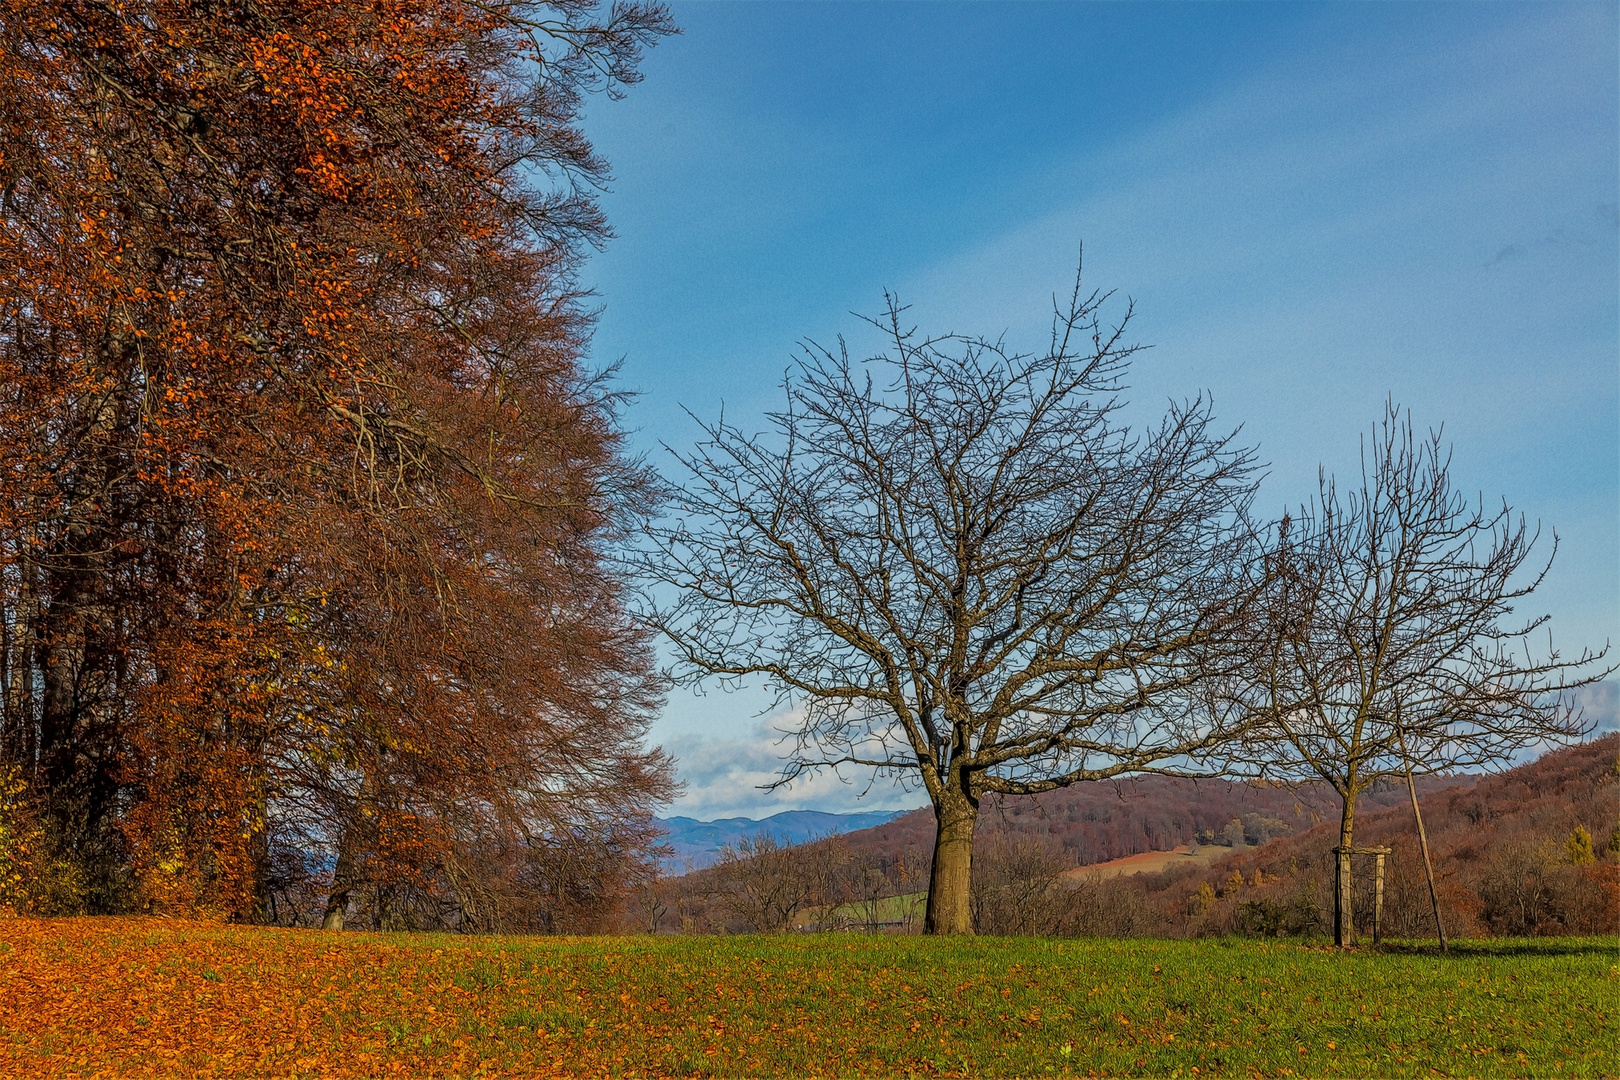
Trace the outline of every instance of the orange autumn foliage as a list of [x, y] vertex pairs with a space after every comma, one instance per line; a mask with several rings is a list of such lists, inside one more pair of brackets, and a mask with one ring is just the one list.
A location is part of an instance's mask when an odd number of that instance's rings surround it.
[[[536, 925], [611, 903], [615, 882], [643, 865], [653, 803], [670, 789], [666, 758], [640, 748], [657, 690], [645, 640], [626, 617], [605, 552], [647, 502], [648, 476], [622, 453], [613, 391], [582, 368], [591, 322], [572, 275], [584, 250], [608, 235], [592, 193], [606, 171], [577, 127], [582, 95], [632, 84], [641, 50], [672, 27], [658, 5], [483, 3], [437, 0], [367, 3], [6, 3], [0, 6], [0, 580], [5, 698], [0, 753], [26, 772], [57, 863], [76, 884], [53, 903], [70, 910], [146, 909], [300, 921], [352, 910], [377, 924]], [[561, 856], [580, 869], [565, 881], [549, 869]]]

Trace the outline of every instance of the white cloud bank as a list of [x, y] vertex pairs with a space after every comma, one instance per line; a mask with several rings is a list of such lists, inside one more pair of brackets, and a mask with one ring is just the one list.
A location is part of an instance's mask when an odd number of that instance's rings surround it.
[[684, 729], [664, 740], [664, 748], [676, 757], [678, 773], [686, 787], [682, 796], [661, 813], [665, 816], [681, 815], [704, 820], [740, 815], [757, 819], [787, 810], [810, 809], [833, 813], [914, 808], [927, 804], [921, 791], [908, 791], [890, 778], [873, 779], [870, 769], [845, 767], [839, 770], [821, 769], [773, 792], [764, 789], [778, 779], [794, 741], [790, 733], [797, 714], [786, 713], [753, 721], [748, 727], [731, 721], [722, 735]]

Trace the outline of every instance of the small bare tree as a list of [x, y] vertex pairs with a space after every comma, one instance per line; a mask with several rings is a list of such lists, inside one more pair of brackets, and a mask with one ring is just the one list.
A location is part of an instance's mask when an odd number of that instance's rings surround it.
[[850, 858], [844, 869], [844, 894], [848, 905], [855, 913], [857, 923], [868, 932], [877, 932], [883, 924], [883, 901], [896, 893], [889, 874], [885, 872], [881, 857], [876, 852], [864, 852]]
[[999, 831], [986, 838], [973, 869], [971, 900], [976, 931], [1007, 936], [1043, 936], [1057, 933], [1062, 927], [1070, 899], [1062, 877], [1069, 864], [1062, 851], [1044, 836], [1018, 836]]
[[891, 296], [886, 316], [870, 321], [886, 335], [888, 353], [862, 364], [808, 343], [768, 435], [754, 435], [722, 421], [706, 428], [708, 440], [680, 460], [689, 472], [680, 521], [655, 533], [645, 569], [674, 599], [651, 613], [673, 644], [688, 679], [765, 680], [803, 713], [784, 784], [806, 769], [851, 764], [911, 776], [929, 793], [938, 822], [925, 925], [929, 933], [971, 933], [970, 883], [974, 827], [983, 793], [1028, 794], [1133, 772], [1191, 769], [1186, 756], [1210, 754], [1231, 734], [1194, 705], [1195, 689], [1230, 662], [1227, 635], [1241, 619], [1246, 543], [1239, 519], [1252, 491], [1251, 454], [1217, 433], [1203, 398], [1172, 408], [1159, 426], [1137, 433], [1120, 422], [1122, 379], [1135, 347], [1123, 339], [1131, 310], [1112, 328], [1099, 317], [1107, 295], [1082, 296], [1078, 280], [1067, 307], [1058, 309], [1047, 350], [1028, 356], [981, 338], [916, 336]]
[[1505, 503], [1496, 508], [1454, 492], [1449, 475], [1450, 453], [1437, 433], [1415, 438], [1410, 417], [1391, 404], [1363, 448], [1361, 484], [1342, 498], [1331, 476], [1322, 473], [1316, 503], [1280, 520], [1267, 556], [1267, 586], [1255, 625], [1259, 630], [1242, 692], [1261, 723], [1253, 729], [1256, 760], [1271, 774], [1327, 781], [1342, 800], [1335, 942], [1347, 946], [1353, 938], [1350, 859], [1358, 795], [1380, 780], [1459, 769], [1501, 766], [1530, 745], [1578, 738], [1587, 726], [1562, 692], [1604, 677], [1597, 665], [1607, 650], [1567, 659], [1549, 646], [1539, 655], [1530, 639], [1548, 622], [1545, 616], [1508, 624], [1516, 605], [1540, 584], [1552, 562], [1530, 561], [1540, 530], [1531, 530]]
[[794, 917], [804, 909], [824, 903], [829, 896], [836, 846], [827, 840], [796, 846], [785, 844], [767, 833], [756, 837], [743, 837], [735, 843], [722, 846], [718, 865], [711, 875], [714, 901], [729, 915], [754, 932], [778, 932], [791, 928]]

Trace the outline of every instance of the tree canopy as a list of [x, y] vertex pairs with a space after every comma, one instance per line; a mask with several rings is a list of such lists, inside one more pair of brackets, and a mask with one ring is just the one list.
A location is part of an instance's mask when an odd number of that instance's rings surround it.
[[763, 678], [803, 712], [785, 782], [803, 769], [850, 764], [909, 775], [927, 790], [939, 821], [927, 926], [937, 932], [969, 931], [968, 891], [973, 825], [983, 793], [1027, 794], [1130, 772], [1211, 769], [1228, 733], [1215, 712], [1197, 707], [1200, 687], [1234, 660], [1230, 647], [1249, 593], [1249, 535], [1242, 516], [1252, 489], [1251, 455], [1215, 425], [1206, 399], [1174, 405], [1156, 426], [1134, 431], [1122, 421], [1123, 379], [1136, 348], [1125, 338], [1129, 310], [1112, 326], [1101, 317], [1107, 295], [1082, 293], [1078, 282], [1043, 351], [1023, 355], [989, 339], [917, 335], [894, 300], [876, 324], [887, 336], [887, 352], [862, 366], [846, 352], [807, 346], [764, 436], [717, 421], [695, 453], [680, 458], [687, 471], [679, 521], [656, 531], [645, 571], [670, 587], [671, 601], [654, 613], [690, 677]]
[[607, 172], [578, 124], [583, 96], [634, 84], [642, 50], [673, 28], [662, 6], [404, 0], [375, 3], [100, 3], [66, 0], [0, 7], [0, 584], [4, 607], [4, 758], [32, 787], [64, 911], [142, 907], [284, 918], [300, 887], [339, 868], [328, 909], [362, 905], [372, 920], [478, 925], [546, 922], [591, 907], [608, 865], [636, 865], [649, 839], [651, 804], [671, 789], [667, 759], [640, 746], [659, 693], [644, 635], [629, 620], [604, 554], [646, 504], [649, 476], [623, 453], [612, 386], [582, 366], [592, 321], [574, 275], [582, 255], [609, 235], [595, 195]]

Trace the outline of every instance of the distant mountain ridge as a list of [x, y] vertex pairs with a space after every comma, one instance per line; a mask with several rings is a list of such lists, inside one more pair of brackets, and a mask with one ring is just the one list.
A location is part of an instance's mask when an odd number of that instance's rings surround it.
[[665, 841], [675, 852], [660, 861], [665, 873], [678, 874], [711, 866], [718, 861], [721, 848], [745, 838], [757, 838], [768, 835], [784, 844], [799, 844], [814, 839], [878, 827], [898, 817], [908, 811], [875, 811], [848, 813], [797, 810], [782, 812], [760, 820], [738, 817], [705, 821], [679, 816], [655, 821], [667, 833]]
[[[1116, 783], [1081, 784], [1036, 796], [986, 798], [976, 830], [978, 835], [1037, 836], [1061, 849], [1072, 866], [1090, 865], [1145, 852], [1174, 850], [1178, 845], [1208, 842], [1207, 833], [1221, 833], [1232, 821], [1270, 823], [1269, 835], [1304, 831], [1324, 819], [1337, 820], [1338, 808], [1330, 792], [1319, 783], [1293, 787], [1220, 779], [1198, 781], [1150, 775]], [[700, 821], [684, 816], [658, 820], [674, 853], [659, 861], [666, 876], [705, 870], [718, 862], [721, 846], [768, 834], [783, 844], [798, 844], [832, 835], [847, 835], [851, 852], [873, 854], [891, 863], [903, 854], [926, 865], [932, 850], [934, 819], [929, 808], [906, 811], [880, 811], [843, 814], [804, 810], [783, 812], [758, 821], [745, 817]], [[1360, 809], [1367, 812], [1406, 802], [1405, 785], [1383, 784], [1361, 795]], [[1444, 787], [1471, 785], [1476, 775], [1419, 776], [1419, 796]]]

